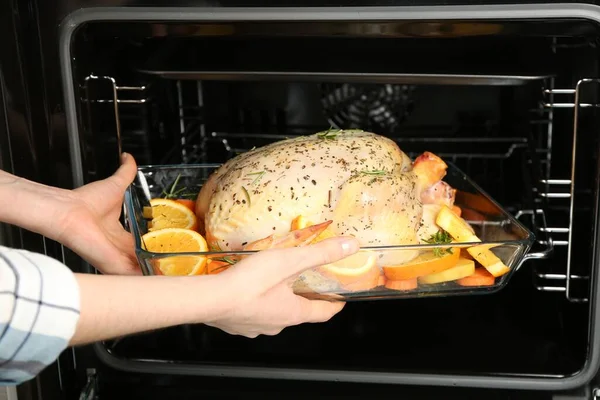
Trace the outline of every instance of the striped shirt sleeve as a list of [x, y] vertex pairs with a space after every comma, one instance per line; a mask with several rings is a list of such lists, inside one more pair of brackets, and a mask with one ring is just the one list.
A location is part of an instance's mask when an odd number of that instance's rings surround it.
[[67, 346], [74, 333], [79, 316], [80, 306], [79, 288], [74, 275], [70, 269], [55, 259], [41, 254], [0, 246], [0, 385], [14, 385], [33, 378], [54, 361]]

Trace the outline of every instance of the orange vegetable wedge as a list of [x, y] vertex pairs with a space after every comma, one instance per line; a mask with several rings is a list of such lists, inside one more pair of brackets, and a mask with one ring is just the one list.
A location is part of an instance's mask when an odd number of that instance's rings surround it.
[[244, 250], [253, 251], [257, 251], [275, 248], [283, 248], [304, 246], [314, 241], [333, 221], [327, 221], [320, 224], [308, 226], [304, 228], [292, 231], [282, 236], [277, 237], [273, 235], [267, 237], [247, 244], [243, 248]]
[[[203, 252], [208, 251], [207, 243], [203, 236], [192, 230], [181, 228], [165, 228], [163, 229], [146, 233], [142, 238], [146, 251], [157, 253]], [[170, 276], [199, 275], [204, 274], [206, 270], [207, 258], [201, 255], [183, 256], [174, 256], [155, 260], [155, 266], [156, 272]]]
[[453, 207], [452, 205], [452, 209], [451, 209], [453, 213], [460, 217], [462, 213], [462, 211], [460, 207], [454, 205]]
[[403, 280], [385, 280], [385, 287], [391, 290], [404, 291], [413, 290], [418, 287], [418, 282], [416, 278], [411, 279]]
[[475, 264], [473, 260], [466, 259], [461, 257], [455, 266], [446, 270], [440, 272], [419, 277], [417, 282], [424, 284], [434, 284], [446, 282], [453, 281], [472, 275], [475, 271]]
[[385, 275], [388, 280], [404, 280], [411, 279], [440, 272], [446, 270], [455, 266], [459, 259], [460, 255], [460, 251], [456, 248], [452, 248], [451, 253], [447, 253], [440, 257], [432, 251], [425, 252], [409, 262], [402, 264], [390, 266], [384, 266], [383, 269]]
[[311, 225], [307, 219], [304, 216], [300, 215], [293, 219], [291, 225], [290, 230], [293, 231], [305, 228]]
[[226, 270], [230, 267], [232, 266], [232, 264], [226, 261], [214, 260], [209, 259], [207, 262], [207, 269], [206, 273], [210, 275], [212, 275], [220, 273]]
[[[443, 206], [440, 210], [436, 219], [436, 224], [446, 231], [458, 242], [482, 242], [475, 234], [473, 230], [467, 222], [462, 218], [453, 213], [448, 207]], [[494, 277], [498, 277], [504, 275], [510, 270], [490, 249], [497, 245], [480, 245], [467, 248], [468, 253], [479, 263], [489, 271]]]
[[[300, 230], [315, 224], [306, 219], [303, 215], [298, 216], [292, 221], [290, 229], [293, 231]], [[329, 238], [337, 236], [331, 231], [328, 227], [323, 231], [314, 239], [313, 239], [311, 243], [316, 243]]]
[[464, 219], [457, 215], [448, 207], [444, 205], [441, 208], [436, 218], [436, 224], [450, 234], [456, 242], [482, 242], [475, 234], [473, 229]]
[[169, 228], [179, 228], [195, 230], [197, 229], [197, 219], [195, 213], [185, 206], [174, 200], [158, 198], [151, 199], [150, 204], [152, 208], [152, 217], [150, 231], [154, 231]]
[[341, 286], [346, 290], [354, 291], [363, 290], [369, 290], [378, 286], [380, 274], [380, 270], [377, 264], [377, 255], [370, 251], [360, 251], [350, 256], [332, 263], [317, 268], [318, 272], [328, 278], [338, 281]]
[[467, 249], [468, 253], [484, 267], [489, 273], [495, 277], [498, 277], [503, 275], [510, 271], [510, 268], [503, 263], [490, 249], [490, 246], [484, 245], [474, 246]]
[[474, 273], [471, 275], [457, 280], [457, 283], [462, 286], [467, 286], [471, 287], [476, 286], [490, 286], [494, 284], [495, 280], [494, 276], [489, 273], [486, 269], [482, 268], [476, 268]]

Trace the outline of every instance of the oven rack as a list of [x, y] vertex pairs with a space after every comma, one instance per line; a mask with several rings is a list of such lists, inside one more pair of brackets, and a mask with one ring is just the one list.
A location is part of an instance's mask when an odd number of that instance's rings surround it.
[[[553, 78], [549, 78], [549, 88], [544, 89], [538, 109], [532, 110], [536, 117], [531, 119], [530, 123], [546, 125], [546, 137], [538, 138], [533, 149], [528, 139], [523, 137], [474, 137], [417, 136], [392, 138], [400, 144], [423, 145], [431, 146], [437, 144], [447, 145], [477, 142], [481, 151], [477, 153], [438, 151], [439, 156], [455, 163], [459, 160], [487, 168], [490, 162], [508, 160], [517, 152], [531, 150], [539, 161], [539, 167], [544, 169], [544, 176], [531, 186], [535, 196], [535, 206], [527, 208], [507, 207], [518, 218], [531, 218], [538, 245], [549, 251], [554, 247], [567, 249], [565, 258], [555, 256], [554, 268], [548, 268], [546, 264], [533, 261], [532, 266], [534, 285], [537, 290], [545, 292], [562, 292], [569, 302], [588, 302], [589, 271], [573, 273], [571, 241], [573, 228], [576, 147], [580, 109], [600, 108], [600, 103], [581, 101], [582, 88], [592, 84], [600, 84], [600, 79], [581, 79], [573, 89], [555, 89]], [[198, 163], [209, 162], [208, 158], [216, 149], [228, 159], [253, 147], [242, 145], [246, 140], [272, 141], [312, 132], [320, 128], [300, 127], [279, 133], [207, 132], [202, 113], [203, 104], [201, 82], [176, 81], [178, 120], [178, 143], [167, 151], [160, 163]], [[84, 79], [82, 103], [89, 107], [93, 104], [111, 104], [115, 122], [115, 130], [119, 147], [131, 152], [141, 165], [146, 157], [139, 152], [144, 148], [139, 139], [148, 140], [141, 121], [139, 129], [122, 129], [124, 119], [146, 115], [154, 99], [151, 85], [118, 85], [113, 77], [90, 75]], [[569, 177], [551, 178], [553, 119], [555, 113], [564, 109], [574, 109], [572, 166]], [[100, 98], [90, 97], [89, 84], [92, 80], [109, 86], [111, 95]], [[568, 208], [568, 224], [555, 224], [546, 220], [548, 216], [547, 210], [555, 213]], [[197, 87], [197, 98], [194, 104], [186, 103], [182, 94], [183, 86], [194, 83]], [[417, 152], [406, 152], [413, 158]]]

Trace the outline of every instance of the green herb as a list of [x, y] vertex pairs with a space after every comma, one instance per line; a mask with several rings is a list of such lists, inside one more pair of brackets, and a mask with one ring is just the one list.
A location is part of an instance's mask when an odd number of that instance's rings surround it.
[[242, 191], [243, 191], [247, 201], [249, 208], [251, 205], [251, 201], [249, 193], [247, 190], [243, 185], [242, 187]]
[[181, 177], [179, 173], [173, 184], [168, 192], [164, 190], [162, 192], [163, 197], [167, 199], [189, 199], [193, 200], [197, 198], [197, 194], [186, 192], [188, 188], [184, 187], [176, 189], [178, 184]]
[[[231, 265], [234, 265], [237, 261], [228, 256], [224, 256], [224, 257], [212, 259], [215, 261], [220, 261], [225, 262]], [[224, 267], [219, 267], [221, 268], [215, 269], [217, 270], [222, 268]]]
[[361, 174], [368, 175], [374, 175], [379, 176], [384, 175], [388, 172], [384, 170], [373, 170], [371, 171], [361, 171]]
[[341, 129], [333, 129], [333, 127], [331, 127], [327, 130], [322, 132], [317, 133], [317, 137], [322, 138], [320, 139], [332, 140], [336, 138], [342, 131]]
[[[431, 244], [448, 244], [452, 242], [452, 238], [449, 233], [443, 230], [440, 230], [434, 234], [428, 239], [425, 240], [426, 243]], [[433, 254], [437, 257], [441, 257], [447, 254], [452, 254], [452, 248], [437, 248], [437, 247], [433, 249]]]
[[266, 171], [261, 171], [257, 172], [254, 172], [246, 174], [249, 176], [256, 176], [252, 183], [252, 185], [253, 185], [259, 182], [261, 178], [265, 175]]

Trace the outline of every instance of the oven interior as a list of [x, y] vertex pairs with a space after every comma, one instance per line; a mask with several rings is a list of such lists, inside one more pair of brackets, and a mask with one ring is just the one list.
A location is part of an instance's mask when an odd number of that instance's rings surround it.
[[202, 325], [176, 327], [105, 342], [96, 349], [109, 357], [155, 365], [186, 365], [185, 373], [196, 374], [197, 365], [219, 365], [475, 375], [562, 377], [578, 373], [588, 361], [590, 297], [590, 278], [593, 274], [598, 167], [598, 72], [598, 26], [585, 20], [472, 21], [254, 22], [177, 23], [92, 21], [77, 28], [71, 46], [84, 179], [90, 181], [110, 175], [117, 165], [118, 142], [142, 164], [222, 162], [240, 152], [290, 136], [315, 132], [329, 127], [360, 128], [393, 137], [410, 157], [428, 149], [458, 166], [513, 214], [520, 215], [537, 236], [534, 252], [554, 247], [550, 257], [525, 263], [505, 289], [493, 295], [348, 303], [344, 311], [328, 322], [287, 328], [279, 336], [248, 339], [232, 336]]

